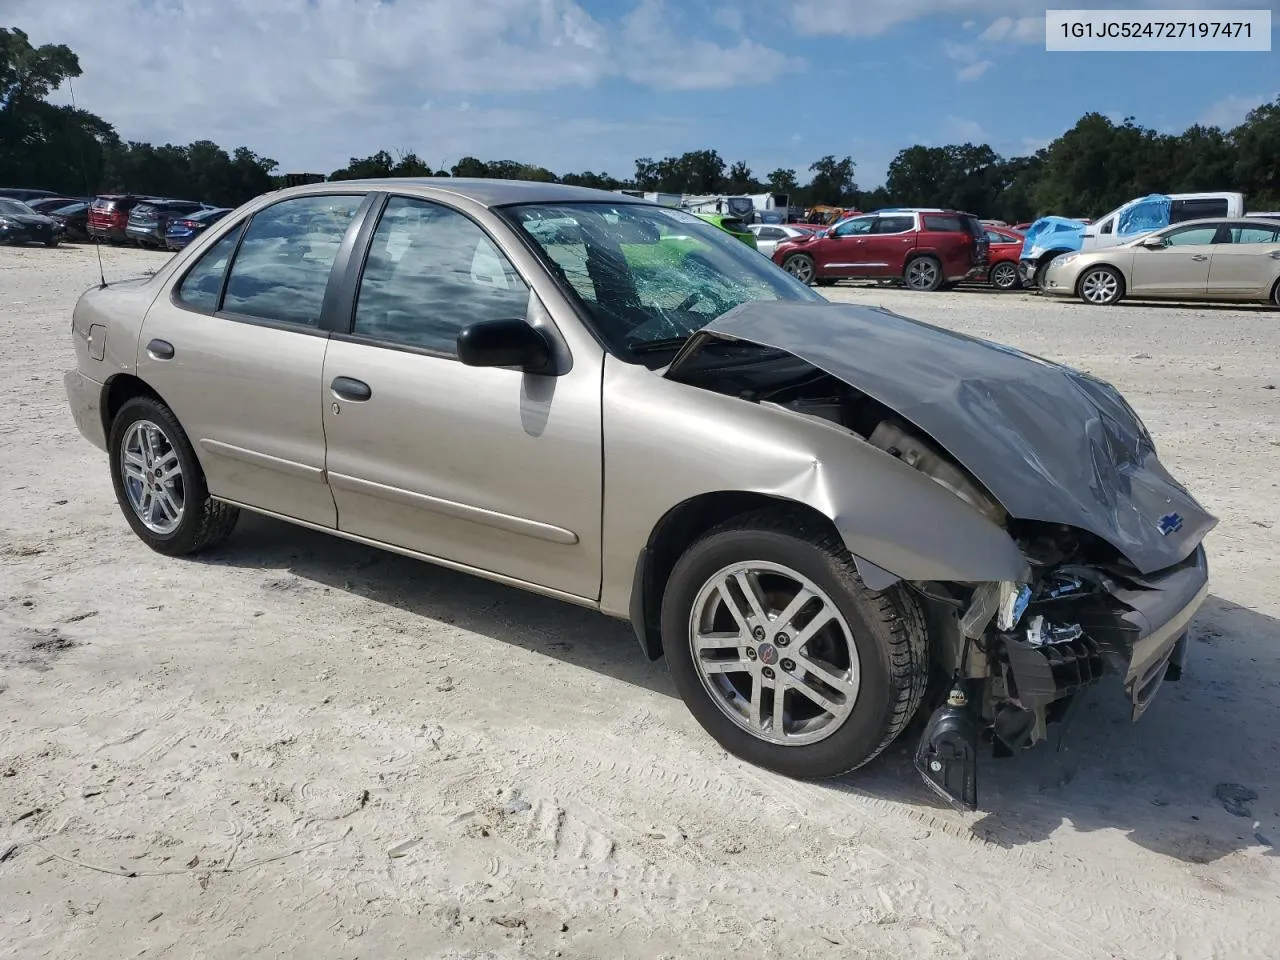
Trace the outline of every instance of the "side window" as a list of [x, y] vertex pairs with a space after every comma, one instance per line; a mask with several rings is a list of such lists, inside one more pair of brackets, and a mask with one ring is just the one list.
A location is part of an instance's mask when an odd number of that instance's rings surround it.
[[517, 272], [480, 227], [458, 212], [437, 203], [395, 196], [389, 201], [373, 236], [358, 295], [353, 333], [400, 345], [418, 347], [449, 356], [456, 355], [456, 336], [463, 327], [477, 321], [526, 317], [531, 292]]
[[1205, 199], [1194, 199], [1174, 200], [1171, 205], [1170, 216], [1170, 223], [1177, 223], [1197, 219], [1213, 217], [1226, 217], [1228, 213], [1228, 202], [1226, 198], [1207, 198]]
[[1214, 238], [1218, 231], [1218, 224], [1192, 227], [1165, 234], [1166, 246], [1207, 245], [1212, 244]]
[[782, 240], [787, 238], [787, 234], [782, 229], [775, 227], [766, 227], [757, 232], [758, 239], [765, 240]]
[[913, 216], [895, 216], [893, 217], [882, 217], [877, 220], [872, 231], [876, 234], [895, 234], [913, 230], [915, 223]]
[[990, 244], [1002, 244], [1014, 242], [1011, 238], [992, 230], [986, 230], [985, 233]]
[[1114, 230], [1115, 218], [1110, 218], [1104, 222], [1099, 231], [1100, 235], [1111, 235]]
[[835, 230], [835, 235], [840, 237], [864, 235], [870, 232], [875, 218], [868, 217], [849, 220], [837, 226]]
[[200, 258], [180, 282], [177, 292], [177, 299], [184, 305], [203, 312], [211, 313], [216, 312], [226, 267], [241, 232], [239, 227], [232, 229], [218, 240]]
[[1273, 244], [1280, 243], [1280, 229], [1258, 226], [1250, 226], [1234, 225], [1230, 231], [1230, 242], [1234, 244]]
[[226, 312], [304, 327], [317, 327], [330, 271], [347, 227], [365, 197], [360, 195], [298, 197], [273, 204], [254, 215], [244, 234], [244, 239], [232, 265], [221, 309]]
[[932, 232], [966, 232], [966, 227], [959, 217], [940, 215], [925, 215], [923, 219], [924, 230]]

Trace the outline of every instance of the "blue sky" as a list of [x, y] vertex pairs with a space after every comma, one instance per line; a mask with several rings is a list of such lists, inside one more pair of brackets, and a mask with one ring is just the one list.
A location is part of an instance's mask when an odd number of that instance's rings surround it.
[[[449, 165], [464, 155], [535, 162], [561, 172], [591, 169], [629, 177], [635, 158], [713, 147], [728, 161], [744, 159], [759, 176], [779, 166], [804, 170], [822, 154], [853, 155], [862, 187], [876, 186], [897, 150], [916, 143], [988, 142], [1004, 154], [1029, 152], [1055, 138], [1089, 109], [1173, 132], [1199, 121], [1233, 126], [1252, 106], [1280, 95], [1280, 53], [1046, 53], [1043, 11], [1076, 4], [996, 0], [510, 0], [4, 0], [7, 22], [27, 30], [34, 42], [66, 42], [80, 54], [84, 75], [75, 86], [76, 102], [110, 120], [125, 139], [183, 142], [206, 137], [228, 146], [244, 145], [279, 160], [284, 170], [328, 171], [377, 149], [414, 150], [430, 163]], [[1196, 7], [1280, 9], [1280, 0], [1197, 0]], [[1094, 1], [1093, 8], [1191, 6], [1179, 0]]]

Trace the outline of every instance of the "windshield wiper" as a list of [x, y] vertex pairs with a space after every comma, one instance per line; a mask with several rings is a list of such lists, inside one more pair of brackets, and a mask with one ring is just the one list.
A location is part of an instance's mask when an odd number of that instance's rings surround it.
[[689, 334], [679, 336], [629, 344], [628, 348], [632, 354], [640, 355], [670, 351], [677, 351], [687, 343], [690, 338]]

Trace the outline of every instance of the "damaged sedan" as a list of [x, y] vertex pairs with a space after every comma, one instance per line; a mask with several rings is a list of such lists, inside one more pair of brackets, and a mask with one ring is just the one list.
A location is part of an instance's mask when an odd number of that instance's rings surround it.
[[273, 192], [228, 215], [150, 277], [88, 290], [73, 312], [76, 363], [65, 382], [80, 431], [105, 452], [124, 520], [152, 549], [178, 557], [220, 545], [245, 509], [629, 619], [645, 656], [665, 659], [689, 711], [725, 749], [757, 765], [802, 779], [837, 776], [866, 764], [911, 727], [916, 764], [928, 785], [959, 807], [976, 806], [979, 752], [1010, 755], [1043, 740], [1091, 684], [1115, 675], [1136, 719], [1183, 664], [1188, 624], [1207, 592], [1203, 539], [1216, 522], [1166, 470], [1141, 419], [1111, 385], [1069, 368], [877, 309], [834, 304], [694, 215], [618, 195], [553, 184], [453, 179], [328, 182]]

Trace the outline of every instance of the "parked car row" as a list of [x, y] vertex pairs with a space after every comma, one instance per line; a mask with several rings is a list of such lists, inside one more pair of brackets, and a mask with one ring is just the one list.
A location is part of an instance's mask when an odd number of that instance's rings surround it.
[[111, 194], [92, 197], [74, 197], [43, 190], [20, 188], [0, 188], [0, 201], [9, 203], [4, 226], [0, 226], [0, 243], [42, 242], [54, 247], [62, 240], [84, 241], [88, 240], [135, 244], [160, 249], [179, 250], [205, 230], [231, 210], [194, 201], [130, 194]]

